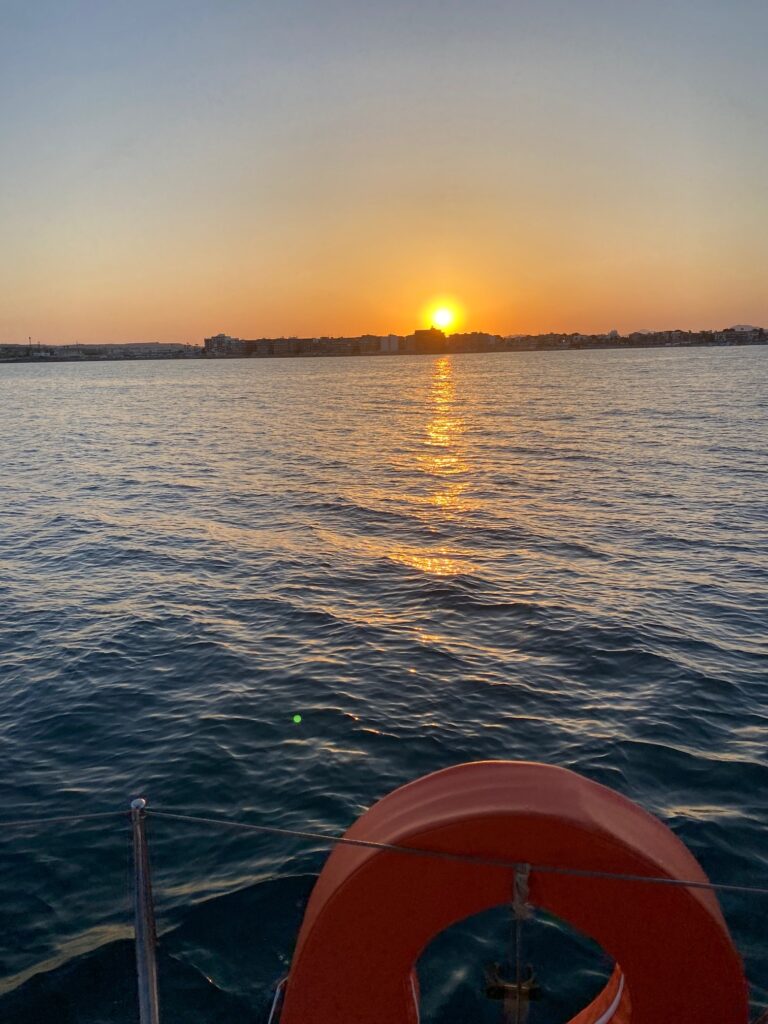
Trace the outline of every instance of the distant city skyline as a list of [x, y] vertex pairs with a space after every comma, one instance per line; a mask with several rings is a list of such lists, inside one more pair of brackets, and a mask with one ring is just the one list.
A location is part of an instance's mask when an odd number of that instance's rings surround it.
[[[628, 337], [632, 335], [671, 333], [690, 333], [703, 334], [730, 331], [737, 333], [743, 332], [764, 331], [768, 329], [758, 324], [734, 323], [701, 328], [671, 326], [655, 329], [633, 328], [623, 331], [614, 328], [604, 331], [557, 330], [526, 332], [506, 332], [463, 328], [441, 331], [447, 338], [481, 334], [504, 338], [541, 337], [549, 335], [596, 337]], [[63, 348], [125, 346], [151, 346], [200, 347], [214, 335], [209, 335], [207, 339], [198, 334], [191, 339], [171, 340], [129, 338], [120, 340], [104, 338], [94, 340], [52, 341], [29, 336], [22, 339], [0, 338], [0, 347], [34, 347]], [[313, 331], [303, 335], [282, 333], [269, 335], [252, 331], [230, 335], [226, 332], [217, 332], [217, 337], [237, 339], [243, 338], [308, 339], [336, 339], [369, 337], [386, 338], [400, 338], [423, 331], [423, 327], [416, 325], [409, 331], [398, 332], [390, 331], [363, 331], [347, 334], [321, 334]], [[433, 325], [432, 329], [441, 329]]]
[[0, 14], [0, 123], [5, 153], [0, 175], [0, 342], [87, 343], [151, 340], [196, 343], [221, 329], [239, 337], [402, 335], [424, 325], [424, 310], [449, 300], [463, 311], [455, 330], [523, 334], [685, 329], [697, 331], [768, 322], [768, 193], [764, 170], [768, 163], [768, 8], [762, 0], [649, 0], [645, 3], [558, 0], [392, 1], [385, 6], [352, 0], [168, 1], [161, 5], [7, 0]]
[[167, 342], [80, 344], [66, 345], [0, 344], [0, 363], [157, 359], [244, 359], [372, 356], [425, 355], [444, 357], [454, 355], [542, 351], [631, 349], [768, 346], [768, 329], [748, 325], [738, 325], [719, 331], [685, 331], [635, 332], [622, 336], [616, 331], [591, 335], [557, 332], [547, 334], [502, 336], [483, 332], [447, 333], [434, 325], [406, 335], [381, 335], [367, 334], [349, 337], [264, 337], [247, 339], [221, 333], [205, 338], [203, 345]]

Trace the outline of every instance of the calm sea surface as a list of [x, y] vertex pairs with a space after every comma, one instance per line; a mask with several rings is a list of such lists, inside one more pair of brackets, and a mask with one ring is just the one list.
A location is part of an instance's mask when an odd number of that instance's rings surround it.
[[[767, 884], [768, 863], [768, 348], [339, 359], [0, 366], [0, 817], [5, 820], [125, 809], [130, 796], [144, 792], [155, 806], [295, 828], [340, 831], [374, 800], [416, 776], [454, 763], [485, 758], [535, 759], [571, 767], [628, 795], [664, 819], [720, 882]], [[285, 972], [304, 901], [323, 860], [323, 846], [155, 818], [150, 824], [162, 942], [163, 999], [168, 1019], [260, 1024], [275, 981]], [[119, 1024], [136, 1019], [129, 927], [129, 831], [118, 815], [113, 820], [0, 831], [0, 1017], [9, 1024]], [[423, 1010], [428, 1022], [498, 1021], [500, 1008], [482, 997], [483, 966], [509, 952], [509, 914], [500, 910], [471, 920], [441, 936], [422, 958]], [[538, 920], [525, 941], [549, 993], [531, 1014], [531, 1024], [560, 1022], [594, 991], [607, 966], [591, 945], [549, 920]], [[730, 895], [722, 902], [759, 1002], [768, 998], [768, 901]]]

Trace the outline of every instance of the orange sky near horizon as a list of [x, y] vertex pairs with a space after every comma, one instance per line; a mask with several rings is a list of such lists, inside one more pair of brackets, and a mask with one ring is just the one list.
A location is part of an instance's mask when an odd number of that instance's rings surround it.
[[451, 295], [465, 312], [456, 329], [519, 333], [723, 327], [738, 322], [768, 325], [768, 206], [764, 170], [768, 153], [768, 69], [760, 42], [768, 33], [768, 7], [748, 0], [729, 5], [651, 0], [645, 5], [480, 0], [477, 6], [394, 0], [390, 11], [348, 0], [266, 0], [262, 5], [171, 0], [161, 8], [139, 0], [128, 10], [77, 0], [65, 11], [52, 0], [10, 6], [0, 36], [0, 122], [9, 157], [0, 171], [0, 343], [33, 340], [48, 343], [148, 340], [194, 342], [219, 331], [244, 337], [408, 333], [424, 324], [424, 306]]

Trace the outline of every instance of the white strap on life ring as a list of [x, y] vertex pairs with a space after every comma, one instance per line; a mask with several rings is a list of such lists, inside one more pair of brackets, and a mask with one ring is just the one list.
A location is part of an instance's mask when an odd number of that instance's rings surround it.
[[594, 1024], [608, 1024], [613, 1018], [620, 1005], [625, 985], [625, 980], [623, 974], [620, 977], [617, 992], [611, 1004], [606, 1010], [598, 1019], [594, 1021]]
[[416, 987], [416, 977], [414, 971], [411, 974], [411, 988], [413, 996], [416, 1018], [416, 1024], [420, 1024], [420, 1018], [419, 999]]

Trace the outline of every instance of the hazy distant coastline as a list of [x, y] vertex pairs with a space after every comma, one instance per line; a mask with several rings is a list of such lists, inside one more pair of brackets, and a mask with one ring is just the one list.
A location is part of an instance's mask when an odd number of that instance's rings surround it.
[[268, 358], [342, 356], [390, 356], [414, 354], [444, 354], [474, 352], [506, 352], [677, 347], [768, 345], [768, 329], [746, 325], [737, 325], [717, 331], [684, 331], [680, 330], [634, 332], [624, 336], [615, 331], [606, 334], [558, 333], [504, 336], [480, 332], [447, 335], [436, 328], [416, 331], [409, 335], [364, 335], [356, 337], [273, 338], [243, 339], [221, 334], [204, 339], [203, 345], [149, 342], [117, 344], [47, 345], [30, 341], [26, 344], [0, 344], [0, 362], [64, 362], [165, 359]]

